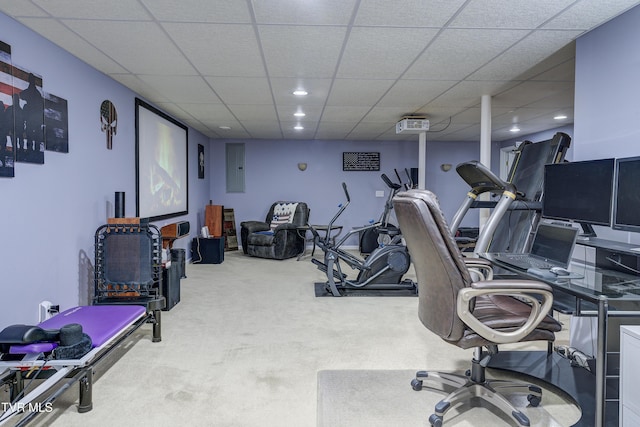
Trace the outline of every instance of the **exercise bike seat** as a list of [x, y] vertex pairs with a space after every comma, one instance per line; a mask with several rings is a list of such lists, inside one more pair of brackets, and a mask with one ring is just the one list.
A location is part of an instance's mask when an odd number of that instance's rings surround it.
[[51, 342], [59, 340], [60, 332], [59, 328], [50, 330], [41, 328], [37, 326], [18, 324], [7, 327], [0, 332], [0, 344], [28, 344], [38, 342]]

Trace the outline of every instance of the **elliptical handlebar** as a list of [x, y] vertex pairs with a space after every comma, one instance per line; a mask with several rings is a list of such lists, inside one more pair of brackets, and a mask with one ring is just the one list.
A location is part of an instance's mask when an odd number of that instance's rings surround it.
[[[345, 195], [347, 201], [338, 205], [339, 209], [338, 211], [330, 221], [328, 225], [330, 231], [334, 223], [350, 203], [350, 196], [345, 182], [342, 182], [342, 185]], [[329, 231], [326, 235], [324, 245], [328, 244], [330, 237]], [[313, 229], [314, 236], [319, 237], [319, 234]]]
[[399, 190], [399, 189], [403, 187], [399, 184], [393, 182], [389, 179], [387, 175], [383, 173], [381, 176], [382, 179], [389, 188], [395, 191]]
[[345, 182], [342, 182], [342, 186], [348, 203], [350, 202], [350, 198], [347, 187]]

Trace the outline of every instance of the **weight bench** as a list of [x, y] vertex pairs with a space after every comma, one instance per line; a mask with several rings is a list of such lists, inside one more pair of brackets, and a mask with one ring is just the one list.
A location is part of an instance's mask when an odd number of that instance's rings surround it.
[[[56, 330], [76, 324], [82, 325], [82, 332], [90, 338], [91, 342], [90, 350], [81, 357], [74, 359], [57, 359], [55, 351], [61, 344], [57, 340], [22, 343], [20, 338], [6, 338], [9, 328], [20, 329], [23, 325], [15, 325], [0, 332], [0, 344], [4, 341], [0, 355], [0, 385], [9, 385], [11, 403], [1, 405], [5, 412], [0, 415], [0, 427], [21, 413], [28, 413], [16, 425], [24, 425], [50, 405], [60, 395], [75, 382], [79, 382], [79, 400], [78, 411], [82, 413], [92, 410], [92, 396], [93, 368], [105, 357], [130, 335], [142, 325], [150, 321], [154, 322], [153, 311], [148, 312], [144, 305], [98, 305], [94, 306], [80, 306], [69, 309], [33, 327], [23, 327], [30, 331], [23, 336], [27, 340], [45, 336], [54, 336]], [[26, 392], [23, 382], [35, 378], [45, 380], [30, 391]], [[43, 402], [33, 403], [42, 395], [56, 389]], [[158, 337], [154, 336], [153, 342], [159, 341]], [[18, 341], [11, 345], [12, 340]]]

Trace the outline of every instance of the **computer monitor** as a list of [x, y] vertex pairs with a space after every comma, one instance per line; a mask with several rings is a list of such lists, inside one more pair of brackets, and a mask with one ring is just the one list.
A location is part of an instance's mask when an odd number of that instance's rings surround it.
[[614, 165], [616, 161], [612, 158], [605, 159], [549, 164], [545, 165], [544, 184], [542, 203], [542, 216], [546, 218], [573, 221], [583, 224], [609, 226], [611, 222], [611, 207], [613, 191]]
[[618, 230], [640, 232], [640, 157], [624, 158], [616, 159], [616, 167], [614, 193], [613, 214], [613, 221], [612, 228]]

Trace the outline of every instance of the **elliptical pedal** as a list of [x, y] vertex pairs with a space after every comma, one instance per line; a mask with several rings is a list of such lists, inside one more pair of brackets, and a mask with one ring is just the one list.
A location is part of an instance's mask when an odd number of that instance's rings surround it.
[[[321, 272], [327, 273], [328, 269], [327, 265], [315, 258], [311, 260], [317, 267]], [[337, 271], [334, 268], [333, 272], [333, 276], [337, 279], [342, 280], [346, 279], [346, 274], [342, 274], [342, 275]]]

